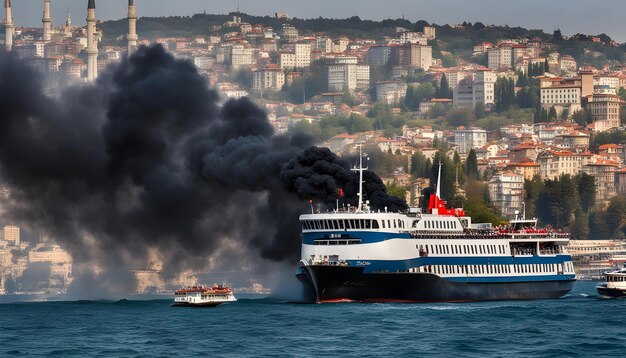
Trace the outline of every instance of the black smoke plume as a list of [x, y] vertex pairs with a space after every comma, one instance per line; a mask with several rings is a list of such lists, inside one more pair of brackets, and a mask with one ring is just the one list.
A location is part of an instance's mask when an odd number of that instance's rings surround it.
[[[264, 112], [247, 99], [231, 100], [220, 106], [220, 99], [189, 61], [176, 60], [159, 46], [140, 48], [132, 57], [108, 68], [94, 84], [70, 87], [53, 97], [45, 94], [41, 76], [10, 54], [0, 53], [0, 177], [12, 192], [3, 206], [8, 220], [44, 232], [54, 238], [69, 250], [77, 263], [92, 264], [105, 271], [120, 272], [120, 268], [141, 268], [155, 253], [170, 272], [223, 265], [236, 269], [259, 263], [258, 255], [271, 261], [297, 260], [300, 251], [298, 214], [308, 212], [308, 200], [312, 199], [319, 205], [334, 205], [340, 187], [346, 191], [345, 203], [357, 204], [358, 176], [350, 170], [350, 165], [325, 148], [310, 147], [314, 142], [305, 135], [276, 135]], [[375, 209], [402, 210], [407, 204], [387, 195], [380, 179], [373, 172], [365, 172], [365, 187], [367, 197]]]

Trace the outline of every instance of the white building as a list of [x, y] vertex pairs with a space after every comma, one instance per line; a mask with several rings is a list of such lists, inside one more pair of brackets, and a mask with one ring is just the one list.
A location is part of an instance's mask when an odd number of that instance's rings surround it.
[[472, 149], [483, 147], [487, 144], [487, 131], [483, 129], [477, 128], [470, 128], [466, 129], [454, 130], [454, 142], [457, 146], [459, 154], [467, 154]]
[[309, 67], [311, 62], [311, 45], [307, 43], [298, 43], [294, 45], [295, 63], [295, 68], [302, 68]]
[[289, 42], [293, 42], [298, 40], [298, 38], [299, 34], [297, 29], [291, 25], [285, 24], [283, 27], [281, 31], [282, 38]]
[[279, 64], [281, 69], [294, 69], [296, 66], [296, 57], [295, 53], [285, 52], [281, 52], [279, 56]]
[[51, 247], [40, 250], [42, 251], [33, 250], [29, 251], [28, 255], [30, 263], [37, 263], [48, 262], [54, 264], [60, 264], [71, 263], [72, 259], [69, 253], [61, 248], [57, 245], [52, 245]]
[[336, 92], [351, 91], [365, 89], [369, 87], [370, 75], [370, 69], [369, 65], [349, 64], [338, 64], [327, 66], [328, 91]]
[[20, 244], [20, 228], [16, 226], [5, 226], [3, 229], [3, 236], [4, 240], [14, 246], [19, 246]]
[[479, 71], [473, 75], [473, 78], [469, 76], [459, 82], [453, 90], [453, 106], [469, 106], [473, 107], [480, 103], [485, 104], [491, 104], [495, 103], [494, 90], [497, 77], [494, 71]]
[[192, 59], [195, 65], [198, 69], [204, 70], [208, 70], [212, 67], [214, 62], [213, 58], [212, 58], [208, 56], [196, 56]]
[[380, 81], [376, 83], [376, 96], [377, 102], [381, 103], [392, 104], [396, 104], [400, 102], [405, 98], [407, 90], [407, 84], [402, 81]]
[[544, 77], [540, 78], [540, 102], [543, 108], [547, 110], [554, 106], [559, 115], [563, 110], [567, 110], [570, 116], [582, 108], [582, 98], [593, 94], [593, 75], [590, 73], [581, 73], [580, 77], [571, 79], [566, 79], [558, 77]]
[[621, 98], [619, 96], [612, 94], [596, 94], [587, 97], [587, 108], [590, 112], [593, 120], [594, 130], [600, 132], [606, 131], [614, 128], [618, 128], [620, 124], [620, 112], [622, 104]]
[[488, 67], [495, 70], [508, 69], [512, 68], [513, 60], [513, 48], [509, 46], [502, 46], [488, 50]]
[[524, 176], [511, 172], [504, 172], [494, 175], [491, 179], [488, 186], [489, 190], [490, 201], [499, 211], [503, 215], [510, 218], [514, 218], [517, 211], [521, 213], [523, 209], [524, 189]]
[[424, 34], [430, 39], [434, 39], [436, 36], [436, 28], [431, 26], [425, 26], [424, 29]]
[[241, 67], [246, 66], [252, 65], [255, 63], [254, 54], [254, 49], [240, 45], [235, 45], [231, 47], [231, 52], [230, 61], [232, 69], [237, 69]]
[[278, 68], [264, 68], [266, 69], [258, 70], [253, 72], [253, 89], [256, 91], [266, 90], [267, 89], [275, 91], [281, 91], [285, 83], [285, 74], [283, 70]]
[[562, 151], [549, 150], [541, 152], [536, 159], [540, 166], [540, 175], [542, 179], [549, 179], [554, 180], [564, 174], [568, 174], [574, 176], [582, 170], [583, 166], [591, 162], [592, 154], [588, 153], [576, 153], [569, 151]]

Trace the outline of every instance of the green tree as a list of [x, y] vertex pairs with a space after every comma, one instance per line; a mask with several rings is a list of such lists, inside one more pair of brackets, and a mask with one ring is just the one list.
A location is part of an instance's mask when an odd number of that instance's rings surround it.
[[453, 127], [463, 126], [467, 126], [475, 121], [474, 115], [471, 107], [453, 107], [447, 112], [445, 116], [445, 120], [447, 124]]
[[552, 107], [550, 107], [548, 114], [548, 121], [555, 121], [557, 118], [557, 114], [556, 109], [553, 105]]
[[392, 196], [394, 196], [403, 200], [407, 199], [406, 198], [406, 192], [407, 192], [406, 188], [394, 185], [392, 185], [387, 188], [387, 193]]
[[449, 86], [449, 84], [447, 78], [445, 74], [443, 74], [441, 78], [440, 84], [437, 92], [436, 95], [437, 98], [452, 98], [452, 90]]
[[443, 115], [446, 111], [446, 108], [443, 104], [439, 103], [435, 103], [429, 112], [429, 117], [433, 119], [436, 119]]
[[589, 219], [589, 215], [581, 210], [580, 210], [575, 213], [575, 219], [572, 223], [568, 228], [568, 230], [571, 234], [572, 239], [579, 240], [585, 240], [589, 238], [590, 230]]
[[617, 195], [611, 199], [608, 207], [606, 211], [606, 224], [610, 233], [614, 239], [622, 239], [626, 236], [624, 230], [626, 227], [626, 196], [622, 195]]
[[513, 106], [515, 102], [515, 98], [514, 83], [512, 79], [507, 78], [503, 77], [499, 77], [496, 81], [494, 88], [494, 94], [496, 109], [497, 112], [501, 112], [505, 111], [509, 109]]
[[421, 152], [416, 152], [411, 158], [411, 174], [417, 178], [421, 178], [430, 177], [430, 172], [432, 164], [430, 163], [427, 164], [428, 160]]
[[469, 152], [466, 160], [465, 167], [465, 172], [466, 176], [470, 179], [477, 180], [479, 176], [479, 175], [476, 151], [472, 148]]
[[478, 102], [475, 106], [474, 111], [474, 115], [476, 119], [481, 119], [485, 117], [486, 116], [484, 103], [480, 102]]
[[552, 225], [561, 228], [569, 225], [574, 220], [574, 214], [580, 207], [576, 184], [570, 175], [561, 175], [557, 180], [545, 180], [543, 189], [539, 194], [536, 203], [536, 210], [540, 220], [544, 223]]
[[580, 203], [582, 211], [585, 213], [589, 212], [589, 209], [595, 205], [596, 195], [596, 190], [595, 179], [594, 177], [583, 172], [575, 176], [578, 194], [580, 198]]
[[463, 185], [465, 182], [464, 169], [463, 164], [459, 155], [458, 152], [455, 151], [453, 158], [453, 164], [455, 168], [455, 181], [458, 181], [459, 185]]
[[539, 194], [543, 191], [544, 187], [544, 183], [539, 175], [535, 175], [531, 180], [525, 180], [524, 187], [525, 196], [524, 198], [526, 217], [536, 217], [538, 216], [535, 204], [537, 201]]

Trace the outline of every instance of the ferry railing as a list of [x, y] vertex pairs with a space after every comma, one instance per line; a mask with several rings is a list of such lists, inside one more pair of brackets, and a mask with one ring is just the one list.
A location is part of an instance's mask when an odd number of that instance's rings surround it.
[[423, 230], [417, 231], [410, 231], [411, 238], [418, 239], [430, 239], [434, 238], [445, 239], [456, 239], [460, 238], [467, 239], [570, 239], [570, 233], [547, 231], [549, 232], [532, 231], [534, 232], [516, 231], [484, 230], [482, 229], [466, 229], [462, 232], [428, 231]]

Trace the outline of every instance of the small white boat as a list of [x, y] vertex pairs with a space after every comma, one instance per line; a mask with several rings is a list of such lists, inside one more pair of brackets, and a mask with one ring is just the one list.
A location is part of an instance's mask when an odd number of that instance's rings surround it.
[[619, 270], [605, 273], [606, 282], [597, 286], [597, 290], [600, 295], [609, 298], [626, 297], [626, 267]]
[[213, 285], [212, 287], [194, 286], [185, 288], [175, 291], [175, 298], [172, 307], [215, 307], [223, 303], [231, 302], [235, 302], [236, 299], [231, 289], [224, 285]]

